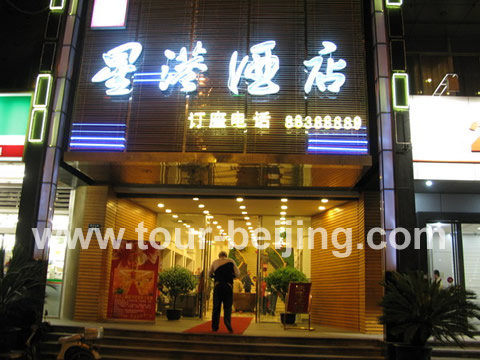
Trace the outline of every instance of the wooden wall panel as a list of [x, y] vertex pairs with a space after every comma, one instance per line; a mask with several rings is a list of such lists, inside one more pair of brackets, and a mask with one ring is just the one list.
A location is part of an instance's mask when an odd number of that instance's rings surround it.
[[[371, 228], [380, 226], [379, 194], [375, 192], [363, 193], [359, 201], [351, 201], [336, 208], [312, 217], [312, 228], [324, 227], [327, 231], [328, 237], [327, 247], [322, 248], [321, 234], [315, 234], [311, 261], [313, 302], [312, 311], [312, 318], [315, 323], [367, 333], [380, 333], [384, 330], [378, 323], [378, 318], [380, 311], [378, 304], [382, 295], [382, 289], [379, 284], [383, 276], [381, 251], [371, 249], [366, 246], [366, 235]], [[334, 230], [339, 227], [352, 229], [352, 248], [350, 256], [342, 258], [334, 256], [333, 251], [337, 250], [342, 254], [345, 250], [334, 249], [332, 241], [332, 235]], [[341, 245], [345, 242], [345, 236], [341, 235], [338, 240]], [[380, 241], [379, 237], [374, 240]]]
[[[94, 235], [89, 248], [80, 250], [80, 256], [77, 283], [77, 292], [74, 319], [81, 321], [94, 321], [106, 319], [112, 254], [112, 247], [110, 242], [107, 249], [100, 249]], [[116, 236], [121, 228], [125, 228], [124, 240], [137, 240], [135, 229], [141, 221], [151, 232], [156, 226], [156, 214], [149, 210], [127, 199], [117, 199], [113, 193], [109, 192], [108, 187], [100, 187], [96, 186], [87, 188], [87, 195], [85, 203], [85, 212], [83, 222], [83, 231], [85, 235], [88, 230], [88, 224], [100, 224], [103, 235], [106, 228], [113, 228]], [[148, 241], [148, 235], [144, 238]]]
[[[312, 228], [318, 228], [322, 227], [327, 230], [328, 236], [327, 248], [322, 249], [321, 234], [315, 234], [314, 239], [314, 248], [311, 255], [313, 307], [312, 316], [314, 322], [323, 325], [337, 327], [356, 331], [360, 331], [360, 308], [361, 304], [360, 293], [361, 280], [359, 270], [359, 259], [360, 253], [357, 247], [359, 240], [358, 217], [358, 201], [350, 201], [336, 208], [312, 217]], [[342, 258], [334, 256], [335, 249], [331, 241], [333, 231], [337, 228], [352, 228], [352, 252], [350, 256]], [[339, 244], [345, 243], [345, 235], [339, 235]], [[337, 250], [343, 253], [344, 250]]]
[[[383, 289], [380, 284], [383, 279], [384, 272], [383, 269], [383, 254], [381, 250], [374, 250], [367, 246], [365, 249], [365, 291], [366, 295], [365, 300], [365, 333], [370, 333], [379, 334], [383, 333], [383, 326], [378, 323], [378, 318], [381, 314], [381, 309], [378, 305], [383, 295]], [[377, 192], [367, 192], [363, 194], [363, 199], [365, 211], [365, 238], [370, 229], [381, 226], [380, 211], [380, 194]], [[374, 244], [379, 244], [381, 240], [380, 234], [376, 233], [373, 238]]]
[[[109, 251], [101, 250], [95, 236], [92, 236], [92, 241], [87, 249], [80, 249], [77, 283], [77, 293], [75, 306], [74, 319], [81, 321], [95, 321], [102, 318], [103, 307], [99, 305], [99, 300], [104, 296], [105, 288], [105, 269], [107, 264]], [[93, 186], [87, 188], [87, 193], [84, 206], [83, 233], [87, 233], [89, 224], [99, 224], [103, 230], [105, 227], [106, 204], [108, 195], [108, 187], [104, 186]]]

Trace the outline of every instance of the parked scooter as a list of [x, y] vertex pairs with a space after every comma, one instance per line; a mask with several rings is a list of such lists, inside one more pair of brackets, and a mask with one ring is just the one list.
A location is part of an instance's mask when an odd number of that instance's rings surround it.
[[96, 342], [103, 337], [103, 327], [98, 328], [85, 328], [84, 333], [75, 334], [59, 338], [58, 342], [62, 345], [59, 353], [56, 360], [93, 360], [102, 359], [97, 349]]

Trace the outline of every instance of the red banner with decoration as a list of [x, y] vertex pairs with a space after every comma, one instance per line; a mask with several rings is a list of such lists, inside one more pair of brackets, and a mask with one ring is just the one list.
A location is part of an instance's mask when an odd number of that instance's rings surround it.
[[144, 321], [155, 321], [156, 300], [159, 256], [159, 251], [147, 244], [148, 248], [143, 250], [138, 247], [137, 241], [123, 241], [121, 247], [113, 250], [109, 293], [108, 310], [107, 314], [108, 318], [115, 319], [135, 320]]

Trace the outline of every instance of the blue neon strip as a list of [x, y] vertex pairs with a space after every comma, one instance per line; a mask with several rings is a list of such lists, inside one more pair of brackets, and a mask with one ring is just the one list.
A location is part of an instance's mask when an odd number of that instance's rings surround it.
[[104, 147], [121, 148], [125, 148], [125, 145], [121, 144], [100, 144], [92, 143], [94, 144], [82, 143], [72, 143], [71, 142], [70, 147], [88, 147], [93, 148], [97, 147], [101, 148]]
[[320, 150], [336, 152], [342, 151], [355, 152], [366, 152], [369, 150], [366, 148], [354, 148], [334, 147], [330, 147], [314, 146], [310, 146], [309, 145], [308, 150]]
[[156, 73], [157, 72], [153, 73], [137, 73], [133, 79], [133, 82], [160, 82], [161, 80], [161, 74], [160, 72]]
[[109, 126], [122, 127], [126, 127], [126, 124], [107, 124], [89, 123], [74, 123], [73, 126], [103, 126], [107, 127]]
[[149, 73], [148, 72], [144, 73], [137, 73], [136, 72], [135, 77], [142, 76], [150, 76], [155, 75], [160, 76], [161, 74], [161, 72], [153, 72]]
[[308, 133], [309, 137], [314, 136], [351, 136], [366, 137], [367, 135], [368, 134], [358, 133], [360, 134], [352, 133], [313, 133]]
[[97, 133], [104, 134], [108, 133], [115, 134], [124, 134], [125, 132], [125, 130], [112, 131], [100, 130], [72, 130], [72, 133]]
[[362, 144], [367, 145], [368, 143], [368, 141], [364, 140], [357, 140], [359, 141], [351, 140], [331, 140], [313, 139], [309, 139], [308, 142], [311, 143], [328, 143], [347, 144]]
[[123, 141], [127, 140], [123, 137], [72, 137], [69, 139], [74, 140], [100, 140], [117, 141]]

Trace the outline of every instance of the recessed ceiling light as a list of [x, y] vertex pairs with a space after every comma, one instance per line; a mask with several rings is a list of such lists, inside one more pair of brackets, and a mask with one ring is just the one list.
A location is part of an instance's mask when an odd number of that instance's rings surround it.
[[157, 206], [160, 208], [163, 208], [165, 205], [163, 203], [159, 203]]
[[287, 219], [285, 217], [281, 217], [280, 219], [281, 221], [285, 221]]
[[243, 202], [244, 199], [241, 197], [237, 197], [236, 200], [238, 202]]
[[192, 227], [190, 225], [186, 224], [184, 225], [188, 228]]
[[246, 220], [250, 220], [250, 217], [249, 216], [245, 216], [244, 219]]
[[281, 221], [281, 225], [286, 225], [286, 221]]
[[326, 207], [324, 206], [319, 206], [319, 208], [318, 209], [322, 211], [326, 209]]
[[433, 182], [429, 180], [428, 179], [425, 183], [425, 185], [429, 187], [433, 185]]
[[173, 211], [170, 209], [166, 209], [165, 211], [166, 213], [170, 213]]
[[288, 199], [287, 198], [283, 198], [282, 197], [281, 202], [288, 202]]
[[203, 208], [206, 206], [203, 204], [199, 204], [198, 206], [199, 208]]
[[252, 225], [251, 222], [246, 222], [247, 227], [248, 226]]
[[182, 223], [183, 221], [179, 219], [178, 222], [178, 223]]
[[284, 211], [280, 212], [280, 215], [286, 215], [286, 213], [287, 212]]
[[213, 224], [216, 225], [218, 224], [218, 221], [213, 221]]
[[324, 203], [328, 203], [329, 200], [325, 198], [320, 200], [322, 201], [320, 202]]
[[246, 215], [249, 213], [246, 211], [242, 211], [242, 215]]
[[215, 228], [220, 229], [223, 227], [221, 225], [216, 225], [218, 226]]
[[199, 198], [198, 197], [194, 197], [193, 200], [194, 201], [199, 201]]
[[174, 214], [171, 216], [174, 218], [178, 218], [178, 215]]
[[285, 210], [289, 208], [287, 207], [289, 206], [283, 205], [282, 204], [281, 209]]
[[209, 214], [209, 211], [208, 210], [204, 210], [203, 213], [205, 214]]
[[253, 227], [249, 226], [248, 228], [249, 230], [253, 230]]
[[243, 210], [244, 209], [246, 209], [246, 206], [242, 205], [238, 207]]

